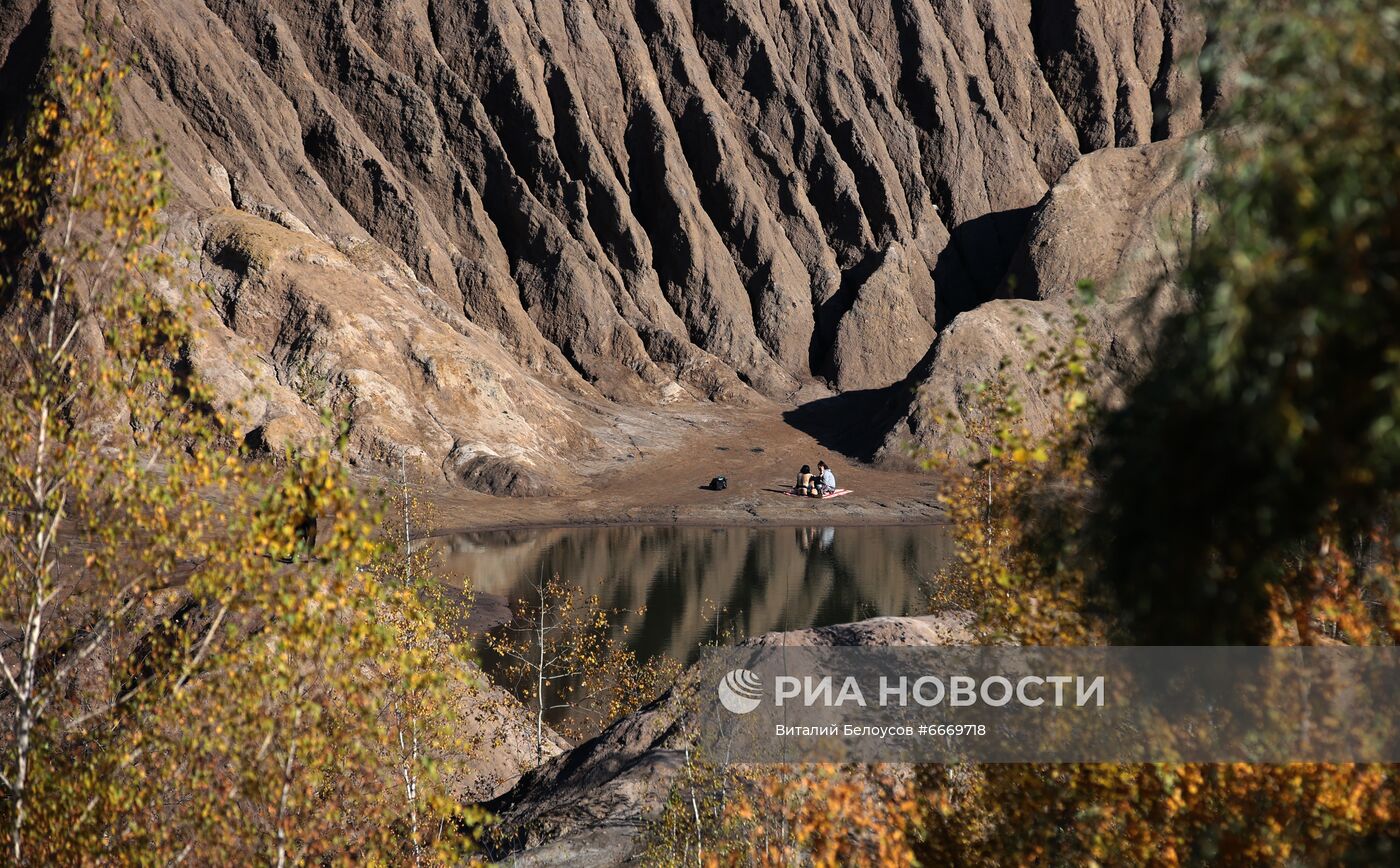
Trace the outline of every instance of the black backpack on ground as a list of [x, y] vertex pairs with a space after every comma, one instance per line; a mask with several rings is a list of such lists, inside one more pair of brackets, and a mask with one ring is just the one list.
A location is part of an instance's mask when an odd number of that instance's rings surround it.
[[710, 481], [710, 489], [716, 491], [721, 491], [727, 489], [727, 479], [722, 476], [717, 476]]

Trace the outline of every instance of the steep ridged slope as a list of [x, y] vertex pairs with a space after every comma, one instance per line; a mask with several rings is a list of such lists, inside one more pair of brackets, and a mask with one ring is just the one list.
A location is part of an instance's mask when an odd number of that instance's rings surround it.
[[[7, 112], [42, 58], [93, 29], [137, 62], [123, 94], [125, 128], [165, 142], [179, 199], [173, 219], [221, 293], [212, 306], [273, 381], [290, 388], [300, 369], [328, 382], [327, 401], [347, 407], [392, 399], [392, 412], [352, 414], [381, 452], [413, 444], [426, 464], [449, 468], [513, 446], [520, 461], [548, 464], [552, 448], [552, 433], [522, 448], [511, 427], [485, 423], [514, 407], [523, 425], [543, 428], [574, 413], [564, 393], [636, 402], [790, 396], [817, 377], [843, 390], [884, 387], [904, 378], [927, 354], [937, 329], [994, 293], [1037, 201], [1084, 150], [1141, 143], [1194, 129], [1201, 115], [1199, 90], [1178, 67], [1203, 37], [1178, 0], [721, 0], [549, 0], [377, 0], [299, 4], [288, 0], [20, 0], [0, 15]], [[356, 293], [319, 293], [324, 312], [368, 324], [391, 310], [411, 310], [380, 344], [384, 357], [359, 369], [396, 368], [377, 389], [345, 375], [353, 359], [327, 357], [327, 334], [252, 327], [237, 305], [283, 289], [264, 273], [276, 254], [250, 263], [221, 248], [210, 215], [229, 211], [310, 236], [341, 251], [375, 249], [377, 263], [363, 274], [300, 272], [298, 281], [361, 281]], [[513, 383], [538, 378], [553, 390], [526, 403], [443, 396], [433, 408], [421, 397], [437, 389], [413, 354], [415, 328], [455, 333], [459, 352]], [[287, 394], [279, 412], [309, 419], [317, 408], [306, 394]], [[377, 276], [381, 264], [403, 277], [394, 288]]]

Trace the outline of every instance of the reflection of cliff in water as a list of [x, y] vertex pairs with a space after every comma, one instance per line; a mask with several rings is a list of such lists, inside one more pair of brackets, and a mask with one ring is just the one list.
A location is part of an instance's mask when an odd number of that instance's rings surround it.
[[926, 581], [953, 556], [945, 527], [717, 528], [627, 526], [459, 534], [443, 539], [445, 564], [450, 574], [470, 581], [479, 599], [512, 600], [531, 593], [531, 582], [554, 573], [592, 593], [597, 592], [607, 608], [645, 611], [626, 620], [632, 647], [644, 657], [662, 652], [684, 661], [693, 659], [699, 646], [720, 637], [735, 639], [771, 631], [839, 623], [875, 616], [925, 612]]

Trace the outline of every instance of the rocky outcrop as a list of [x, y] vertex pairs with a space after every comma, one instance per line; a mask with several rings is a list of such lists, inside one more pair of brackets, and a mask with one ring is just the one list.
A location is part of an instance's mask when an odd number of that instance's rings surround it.
[[459, 755], [440, 757], [445, 762], [443, 783], [448, 794], [459, 802], [470, 803], [502, 795], [514, 785], [523, 773], [535, 766], [540, 750], [546, 758], [556, 757], [567, 748], [568, 742], [548, 727], [542, 730], [544, 739], [537, 752], [535, 722], [529, 709], [521, 705], [518, 699], [491, 681], [474, 662], [459, 662], [462, 670], [454, 679], [455, 689], [451, 694]]
[[236, 407], [248, 442], [278, 453], [320, 433], [322, 414], [350, 432], [349, 449], [353, 455], [396, 465], [402, 453], [409, 464], [496, 494], [535, 494], [547, 492], [555, 456], [562, 450], [587, 451], [598, 447], [592, 435], [571, 418], [569, 399], [527, 375], [494, 336], [449, 307], [396, 258], [369, 240], [342, 240], [339, 250], [309, 234], [231, 208], [210, 211], [193, 231], [202, 241], [202, 276], [210, 296], [192, 359], [195, 369]]
[[[502, 855], [514, 850], [511, 861], [518, 865], [619, 864], [630, 856], [645, 823], [660, 813], [678, 772], [683, 768], [694, 732], [694, 704], [688, 700], [695, 689], [713, 689], [713, 683], [698, 684], [701, 667], [692, 667], [660, 699], [616, 722], [597, 736], [524, 775], [512, 790], [486, 806], [501, 817]], [[744, 642], [744, 646], [928, 646], [966, 644], [973, 640], [969, 613], [951, 612], [921, 617], [885, 617], [821, 628], [766, 634]]]
[[[1200, 183], [1209, 155], [1199, 142], [1170, 141], [1133, 148], [1100, 150], [1081, 159], [1047, 194], [1038, 207], [999, 294], [1013, 297], [991, 301], [961, 315], [940, 334], [925, 372], [917, 379], [911, 404], [886, 439], [881, 455], [888, 460], [904, 460], [907, 455], [956, 457], [967, 443], [960, 432], [979, 385], [1002, 377], [1022, 401], [1025, 420], [1032, 431], [1045, 430], [1051, 412], [1040, 375], [1028, 369], [1038, 353], [1063, 345], [1074, 334], [1076, 317], [1082, 317], [1082, 335], [1100, 352], [1099, 396], [1111, 405], [1121, 396], [1123, 386], [1145, 366], [1158, 325], [1184, 302], [1169, 279], [1205, 220], [1200, 202]], [[1093, 283], [1095, 301], [1087, 306], [1077, 306], [1079, 281]]]
[[[125, 129], [164, 142], [176, 198], [169, 217], [217, 288], [211, 300], [224, 324], [200, 353], [229, 389], [244, 379], [270, 383], [266, 412], [249, 420], [268, 442], [301, 436], [326, 407], [306, 398], [298, 365], [329, 381], [332, 407], [349, 415], [357, 461], [409, 450], [424, 467], [467, 485], [524, 494], [552, 490], [548, 465], [579, 444], [580, 402], [783, 399], [817, 379], [843, 390], [881, 387], [902, 379], [926, 356], [938, 328], [994, 294], [1036, 203], [1085, 150], [1138, 145], [1191, 130], [1200, 122], [1201, 96], [1181, 64], [1203, 40], [1180, 0], [910, 0], [794, 0], [506, 2], [502, 0], [375, 0], [310, 4], [285, 0], [17, 0], [0, 13], [0, 94], [10, 115], [46, 59], [95, 30], [137, 61], [121, 92]], [[287, 251], [266, 261], [239, 261], [240, 232]], [[235, 347], [253, 368], [220, 354]]]
[[[1198, 54], [1205, 45], [1206, 29], [1189, 0], [1154, 0], [1148, 4], [1119, 0], [1039, 0], [1031, 5], [1031, 27], [1038, 57], [1047, 82], [1075, 126], [1082, 153], [1109, 147], [1125, 147], [1184, 134], [1199, 127], [1202, 115], [1201, 83], [1183, 62]], [[1099, 50], [1085, 51], [1084, 46], [1097, 46]]]
[[907, 253], [898, 242], [893, 242], [880, 257], [873, 271], [860, 285], [851, 308], [841, 319], [831, 351], [829, 367], [834, 385], [841, 390], [882, 388], [903, 380], [928, 351], [936, 334], [931, 324], [934, 320], [934, 286], [932, 276], [918, 256]]
[[1172, 141], [1139, 147], [1102, 150], [1080, 161], [1050, 190], [1035, 211], [1025, 238], [1014, 254], [1001, 295], [1037, 300], [1072, 298], [1080, 281], [1092, 283], [1099, 298], [1111, 302], [1142, 296], [1158, 282], [1167, 279], [1201, 227], [1202, 215], [1197, 199], [1199, 178], [1208, 158], [1202, 145]]

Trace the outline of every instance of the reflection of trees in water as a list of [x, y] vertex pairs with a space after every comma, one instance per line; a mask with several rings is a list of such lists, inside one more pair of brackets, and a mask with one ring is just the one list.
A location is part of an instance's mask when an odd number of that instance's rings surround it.
[[618, 621], [626, 624], [632, 647], [645, 657], [661, 651], [680, 660], [692, 659], [699, 645], [717, 638], [739, 638], [771, 631], [838, 623], [878, 615], [914, 613], [924, 609], [922, 582], [950, 560], [952, 550], [942, 527], [738, 528], [652, 527], [632, 526], [457, 535], [446, 540], [446, 566], [451, 574], [470, 578], [475, 591], [513, 599], [529, 591], [530, 583], [552, 573], [599, 596], [608, 608], [645, 611]]

